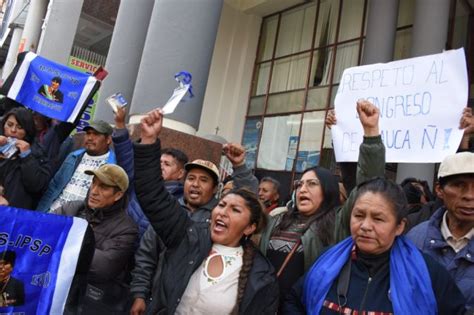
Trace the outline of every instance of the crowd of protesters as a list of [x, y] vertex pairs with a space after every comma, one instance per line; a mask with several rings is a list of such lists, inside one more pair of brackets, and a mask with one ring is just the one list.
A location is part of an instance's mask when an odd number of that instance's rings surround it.
[[[282, 196], [279, 181], [265, 176], [259, 182], [245, 163], [245, 150], [241, 144], [230, 143], [223, 145], [223, 154], [232, 164], [233, 174], [222, 184], [218, 167], [211, 161], [200, 159], [189, 161], [186, 153], [174, 148], [161, 148], [160, 137], [164, 115], [159, 108], [145, 115], [140, 124], [140, 140], [133, 142], [126, 127], [126, 111], [120, 107], [115, 114], [115, 128], [103, 121], [94, 121], [84, 129], [84, 143], [80, 149], [73, 151], [69, 134], [75, 126], [70, 123], [58, 123], [18, 105], [4, 113], [0, 128], [0, 146], [13, 140], [13, 153], [6, 152], [0, 159], [1, 204], [57, 215], [77, 216], [89, 223], [65, 310], [66, 314], [372, 314], [474, 314], [474, 157], [472, 142], [474, 123], [471, 109], [465, 108], [458, 127], [465, 131], [458, 153], [446, 157], [440, 165], [434, 189], [424, 180], [409, 177], [399, 185], [385, 178], [385, 148], [380, 135], [378, 107], [362, 99], [355, 105], [364, 132], [355, 177], [355, 187], [349, 187], [330, 170], [317, 166], [306, 169], [294, 184], [291, 196]], [[15, 260], [0, 256], [0, 287], [7, 288], [6, 266], [11, 270]], [[326, 120], [328, 127], [337, 123], [335, 112], [330, 112]]]

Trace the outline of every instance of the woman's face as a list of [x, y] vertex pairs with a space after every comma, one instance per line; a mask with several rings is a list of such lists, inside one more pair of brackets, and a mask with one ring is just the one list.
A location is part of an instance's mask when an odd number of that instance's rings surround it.
[[250, 235], [256, 230], [256, 224], [250, 224], [251, 212], [247, 206], [245, 201], [241, 196], [234, 194], [228, 194], [221, 199], [216, 207], [213, 209], [211, 217], [211, 238], [214, 243], [232, 247], [237, 247], [242, 237]]
[[14, 115], [10, 115], [7, 119], [4, 126], [4, 136], [8, 137], [12, 137], [20, 140], [24, 140], [26, 133], [25, 129], [20, 125]]
[[301, 180], [297, 181], [296, 186], [296, 202], [297, 208], [300, 213], [305, 216], [309, 216], [316, 213], [324, 199], [322, 188], [318, 178], [314, 171], [308, 171], [302, 176]]
[[352, 210], [350, 223], [351, 235], [358, 249], [367, 254], [380, 254], [390, 249], [396, 237], [402, 234], [405, 226], [405, 219], [398, 224], [393, 205], [389, 203], [383, 195], [379, 193], [366, 192], [357, 199]]

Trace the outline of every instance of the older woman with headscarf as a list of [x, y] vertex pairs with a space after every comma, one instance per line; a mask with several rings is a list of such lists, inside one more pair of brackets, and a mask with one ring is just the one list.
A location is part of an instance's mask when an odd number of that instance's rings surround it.
[[10, 206], [28, 209], [35, 209], [38, 200], [40, 195], [46, 187], [50, 179], [50, 169], [44, 152], [40, 145], [35, 142], [35, 130], [32, 113], [28, 110], [21, 107], [13, 109], [6, 113], [0, 126], [0, 147], [12, 143], [11, 151], [13, 154], [3, 152], [0, 156], [0, 184], [3, 188], [3, 196]]

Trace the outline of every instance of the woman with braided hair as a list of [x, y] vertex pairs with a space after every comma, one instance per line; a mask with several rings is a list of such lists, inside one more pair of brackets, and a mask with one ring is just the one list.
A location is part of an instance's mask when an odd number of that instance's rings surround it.
[[149, 113], [141, 122], [141, 144], [135, 144], [134, 150], [136, 194], [143, 210], [157, 234], [166, 246], [161, 273], [158, 283], [159, 291], [157, 306], [153, 311], [163, 314], [275, 314], [278, 306], [278, 287], [273, 267], [255, 247], [249, 237], [262, 230], [266, 223], [266, 219], [262, 205], [255, 194], [245, 189], [232, 190], [222, 197], [211, 213], [210, 222], [194, 222], [188, 214], [166, 190], [160, 168], [160, 142], [158, 138], [162, 124], [162, 110], [156, 110]]

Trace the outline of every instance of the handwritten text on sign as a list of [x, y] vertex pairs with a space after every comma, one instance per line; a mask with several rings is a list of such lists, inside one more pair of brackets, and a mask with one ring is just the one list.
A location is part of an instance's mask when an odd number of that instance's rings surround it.
[[455, 153], [464, 132], [458, 128], [463, 108], [467, 105], [468, 85], [464, 49], [457, 49], [438, 54], [396, 61], [384, 64], [378, 64], [349, 68], [343, 73], [335, 100], [335, 107], [337, 118], [337, 125], [332, 128], [333, 142], [337, 161], [357, 161], [359, 146], [363, 138], [363, 131], [356, 112], [356, 103], [358, 99], [367, 99], [380, 109], [380, 127], [382, 138], [387, 150], [386, 154], [387, 162], [440, 162], [445, 156]]

